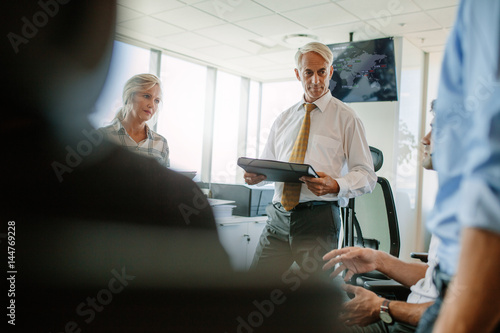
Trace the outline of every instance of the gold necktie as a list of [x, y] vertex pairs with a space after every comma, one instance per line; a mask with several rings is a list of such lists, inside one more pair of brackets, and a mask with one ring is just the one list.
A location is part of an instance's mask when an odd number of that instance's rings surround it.
[[[289, 162], [296, 163], [303, 163], [308, 143], [310, 127], [310, 112], [316, 108], [314, 104], [305, 103], [304, 105], [306, 112], [302, 125], [293, 147]], [[295, 207], [299, 202], [302, 183], [287, 183], [284, 184], [281, 203], [285, 210], [289, 211]]]

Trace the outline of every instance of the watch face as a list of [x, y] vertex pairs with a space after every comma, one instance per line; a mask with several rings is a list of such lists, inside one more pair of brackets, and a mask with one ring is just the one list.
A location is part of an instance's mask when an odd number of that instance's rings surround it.
[[392, 323], [392, 318], [387, 312], [381, 311], [380, 313], [380, 317], [382, 321], [388, 324]]

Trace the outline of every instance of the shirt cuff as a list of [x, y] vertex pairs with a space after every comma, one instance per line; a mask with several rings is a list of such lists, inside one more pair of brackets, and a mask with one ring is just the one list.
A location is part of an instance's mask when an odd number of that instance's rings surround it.
[[342, 197], [346, 197], [348, 192], [348, 184], [346, 180], [342, 178], [337, 178], [339, 179], [333, 179], [336, 180], [339, 186], [339, 192], [336, 194], [338, 198]]

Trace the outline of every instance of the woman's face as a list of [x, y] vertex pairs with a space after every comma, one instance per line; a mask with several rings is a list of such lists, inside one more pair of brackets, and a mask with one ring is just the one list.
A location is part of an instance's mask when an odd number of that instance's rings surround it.
[[157, 111], [161, 100], [161, 92], [160, 88], [157, 84], [148, 90], [135, 92], [132, 99], [132, 107], [130, 112], [134, 119], [140, 120], [141, 122], [150, 120]]

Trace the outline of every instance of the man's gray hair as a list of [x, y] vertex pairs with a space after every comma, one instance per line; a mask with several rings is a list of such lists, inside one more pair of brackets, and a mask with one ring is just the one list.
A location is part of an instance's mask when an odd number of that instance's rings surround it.
[[300, 69], [301, 65], [301, 61], [303, 54], [310, 52], [315, 52], [317, 53], [324, 58], [326, 62], [330, 65], [333, 63], [333, 54], [329, 48], [325, 45], [321, 43], [317, 42], [311, 42], [298, 49], [297, 53], [296, 53], [295, 57], [296, 69]]

